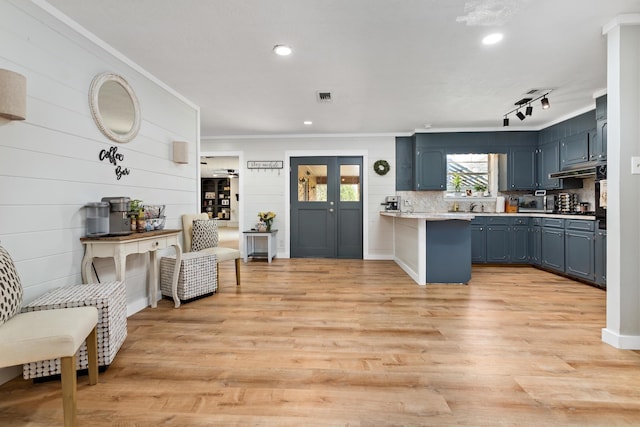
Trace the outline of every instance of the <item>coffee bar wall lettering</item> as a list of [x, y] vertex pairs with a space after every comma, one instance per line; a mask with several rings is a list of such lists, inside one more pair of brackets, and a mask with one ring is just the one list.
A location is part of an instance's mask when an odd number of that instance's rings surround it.
[[231, 220], [230, 187], [230, 180], [227, 178], [203, 178], [201, 182], [202, 200], [201, 212], [208, 214], [210, 218], [216, 218], [220, 220]]

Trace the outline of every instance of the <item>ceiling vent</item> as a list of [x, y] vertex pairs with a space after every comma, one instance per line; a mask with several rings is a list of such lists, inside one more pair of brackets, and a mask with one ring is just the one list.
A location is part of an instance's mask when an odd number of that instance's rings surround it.
[[316, 93], [318, 102], [332, 102], [332, 97], [331, 92], [325, 91], [317, 91]]

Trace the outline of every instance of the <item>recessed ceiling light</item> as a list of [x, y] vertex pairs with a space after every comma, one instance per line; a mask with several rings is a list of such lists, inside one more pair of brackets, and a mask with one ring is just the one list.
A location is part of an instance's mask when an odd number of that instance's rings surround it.
[[482, 40], [482, 43], [486, 45], [490, 45], [495, 44], [499, 42], [503, 39], [503, 34], [501, 33], [496, 33], [485, 36]]
[[304, 121], [303, 124], [306, 125], [312, 125], [313, 122], [308, 120], [306, 121]]
[[273, 48], [273, 52], [278, 55], [281, 56], [287, 56], [291, 54], [293, 49], [289, 46], [285, 45], [275, 45]]

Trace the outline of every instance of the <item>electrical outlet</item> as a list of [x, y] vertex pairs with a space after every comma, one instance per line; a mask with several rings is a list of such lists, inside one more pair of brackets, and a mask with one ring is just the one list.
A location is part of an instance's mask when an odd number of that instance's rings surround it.
[[409, 207], [407, 206], [411, 206], [411, 204], [410, 200], [406, 199], [404, 201], [404, 206]]
[[631, 174], [638, 175], [640, 174], [640, 157], [636, 156], [635, 156], [631, 158]]

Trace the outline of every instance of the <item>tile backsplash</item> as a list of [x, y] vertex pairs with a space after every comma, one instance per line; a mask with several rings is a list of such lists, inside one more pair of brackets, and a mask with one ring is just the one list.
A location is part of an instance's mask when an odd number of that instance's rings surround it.
[[[452, 199], [444, 197], [445, 192], [439, 191], [400, 191], [395, 193], [401, 197], [401, 211], [426, 212], [446, 212], [452, 209], [454, 202], [458, 204], [461, 210], [467, 211], [471, 202], [477, 205], [475, 211], [479, 213], [484, 205], [484, 212], [495, 212], [496, 208], [496, 197], [464, 199], [466, 198], [460, 198]], [[595, 178], [588, 178], [583, 180], [583, 188], [570, 190], [554, 190], [548, 191], [548, 194], [556, 194], [568, 192], [577, 194], [579, 202], [589, 202], [588, 210], [591, 211], [595, 210]], [[523, 191], [519, 192], [499, 192], [497, 196], [503, 196], [507, 198], [511, 196], [517, 197], [524, 194], [530, 194], [534, 191]], [[408, 200], [408, 205], [404, 202]]]

